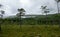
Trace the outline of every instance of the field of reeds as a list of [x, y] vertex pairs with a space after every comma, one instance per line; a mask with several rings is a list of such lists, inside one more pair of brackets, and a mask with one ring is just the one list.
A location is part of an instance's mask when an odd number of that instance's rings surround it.
[[20, 25], [22, 26], [18, 25], [3, 25], [1, 26], [2, 30], [0, 34], [1, 37], [60, 37], [60, 29], [59, 25]]

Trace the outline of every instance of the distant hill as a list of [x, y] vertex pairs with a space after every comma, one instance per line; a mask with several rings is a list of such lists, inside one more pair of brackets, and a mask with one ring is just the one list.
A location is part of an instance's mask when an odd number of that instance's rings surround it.
[[[22, 18], [46, 18], [46, 15], [24, 15], [26, 16], [22, 16]], [[60, 18], [60, 14], [49, 14], [48, 13], [47, 18]], [[13, 16], [5, 17], [8, 18], [20, 18], [15, 15]]]

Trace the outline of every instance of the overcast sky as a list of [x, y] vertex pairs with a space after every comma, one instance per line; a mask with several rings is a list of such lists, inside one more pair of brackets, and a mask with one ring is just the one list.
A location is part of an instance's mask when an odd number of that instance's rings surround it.
[[52, 14], [57, 12], [57, 8], [55, 0], [0, 0], [0, 4], [4, 5], [2, 6], [4, 7], [0, 8], [1, 9], [5, 10], [5, 16], [9, 16], [14, 15], [19, 12], [16, 10], [19, 8], [24, 8], [26, 11], [25, 15], [26, 14], [42, 14], [41, 7], [43, 4], [44, 6], [47, 5], [51, 12], [49, 13], [53, 13]]

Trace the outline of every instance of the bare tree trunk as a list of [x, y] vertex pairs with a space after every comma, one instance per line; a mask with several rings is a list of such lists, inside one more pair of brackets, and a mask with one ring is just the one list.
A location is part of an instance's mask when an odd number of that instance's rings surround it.
[[19, 17], [20, 25], [20, 33], [22, 30], [21, 27], [22, 29], [21, 24], [22, 26], [21, 17], [21, 12], [20, 15], [20, 19]]
[[47, 24], [47, 12], [46, 14], [46, 26]]
[[0, 24], [0, 33], [1, 31], [1, 22]]
[[57, 10], [58, 14], [59, 14], [59, 6], [57, 1], [57, 8], [58, 12]]
[[0, 19], [0, 33], [1, 31], [1, 17]]
[[[58, 12], [57, 16], [59, 17], [59, 6], [57, 1], [57, 11], [58, 9], [57, 13]], [[59, 27], [60, 27], [60, 23], [59, 25], [60, 20], [58, 20]], [[59, 18], [58, 17], [58, 19], [59, 19]]]
[[3, 15], [1, 15], [0, 24], [0, 33], [1, 31], [1, 27]]
[[1, 37], [2, 31], [1, 27], [2, 23], [2, 19], [0, 17], [0, 37]]

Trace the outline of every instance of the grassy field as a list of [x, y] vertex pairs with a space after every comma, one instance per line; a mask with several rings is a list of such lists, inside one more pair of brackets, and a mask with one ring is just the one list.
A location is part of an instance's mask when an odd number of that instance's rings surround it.
[[20, 25], [2, 25], [2, 31], [0, 35], [2, 37], [60, 37], [60, 30], [59, 25], [22, 25], [20, 29]]

